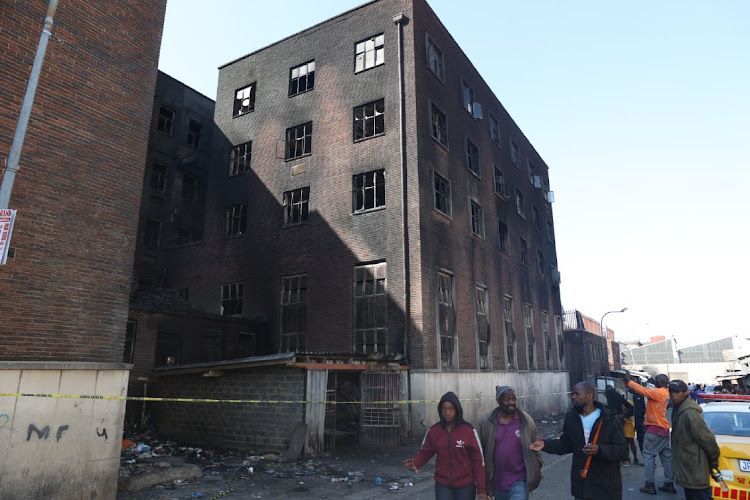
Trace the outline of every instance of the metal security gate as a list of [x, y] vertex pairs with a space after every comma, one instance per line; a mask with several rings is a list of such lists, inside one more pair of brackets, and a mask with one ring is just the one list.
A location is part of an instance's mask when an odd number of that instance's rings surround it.
[[362, 404], [361, 412], [359, 441], [361, 446], [370, 447], [397, 447], [400, 443], [400, 415], [401, 409], [397, 401], [401, 400], [401, 373], [397, 371], [386, 371], [382, 372], [363, 372], [361, 376]]

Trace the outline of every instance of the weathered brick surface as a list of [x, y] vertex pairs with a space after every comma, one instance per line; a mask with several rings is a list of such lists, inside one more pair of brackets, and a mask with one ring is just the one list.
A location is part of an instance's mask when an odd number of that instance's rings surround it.
[[[304, 404], [228, 404], [152, 403], [151, 408], [152, 417], [160, 436], [198, 445], [231, 449], [276, 452], [286, 450], [293, 425], [304, 420]], [[285, 367], [261, 367], [256, 369], [228, 370], [219, 378], [209, 378], [198, 375], [161, 376], [154, 386], [152, 394], [167, 397], [301, 401], [305, 399], [305, 370]]]
[[[537, 368], [559, 368], [556, 340], [550, 365], [545, 364], [540, 313], [549, 312], [550, 333], [554, 341], [554, 316], [561, 314], [559, 289], [552, 284], [549, 271], [541, 275], [536, 272], [536, 251], [543, 250], [548, 267], [556, 260], [554, 244], [546, 240], [546, 221], [552, 217], [544, 202], [544, 191], [531, 186], [526, 165], [531, 160], [548, 186], [548, 168], [424, 0], [382, 0], [368, 4], [221, 67], [214, 118], [227, 146], [253, 140], [252, 170], [244, 176], [229, 178], [222, 167], [210, 173], [204, 242], [173, 251], [166, 281], [171, 288], [190, 287], [192, 302], [210, 312], [220, 311], [220, 283], [245, 282], [245, 316], [267, 318], [278, 349], [280, 276], [308, 272], [308, 351], [349, 351], [353, 349], [352, 270], [357, 263], [385, 260], [388, 266], [389, 318], [388, 352], [403, 352], [404, 321], [408, 324], [408, 361], [414, 368], [439, 368], [440, 362], [436, 320], [436, 280], [438, 268], [453, 272], [458, 334], [458, 369], [478, 369], [474, 290], [478, 283], [488, 288], [493, 370], [506, 369], [501, 300], [505, 294], [513, 296], [515, 329], [517, 333], [518, 368], [527, 369], [523, 317], [523, 304], [533, 304]], [[404, 274], [401, 168], [399, 148], [398, 31], [392, 17], [401, 12], [409, 19], [403, 30], [407, 189], [406, 198], [410, 281], [407, 287]], [[352, 214], [352, 174], [382, 168], [386, 171], [386, 209], [363, 214]], [[352, 107], [381, 98], [385, 100], [385, 135], [357, 143], [352, 140]], [[310, 185], [310, 222], [296, 227], [282, 228], [282, 192]], [[385, 34], [385, 65], [354, 74], [354, 43], [381, 32]], [[288, 163], [282, 158], [285, 128], [313, 121], [312, 155]], [[248, 235], [226, 240], [222, 234], [224, 206], [247, 200], [249, 205]], [[289, 98], [287, 94], [290, 67], [315, 59], [315, 90]], [[433, 170], [451, 180], [453, 213], [449, 219], [433, 210]], [[431, 138], [428, 104], [432, 99], [448, 116], [449, 148], [443, 148]], [[425, 35], [429, 32], [444, 54], [446, 80], [440, 82], [426, 66]], [[255, 111], [233, 119], [234, 91], [257, 81]], [[484, 119], [474, 120], [462, 107], [461, 78], [470, 83], [484, 109]], [[464, 167], [464, 141], [467, 136], [480, 147], [481, 179], [477, 178]], [[485, 239], [470, 233], [469, 198], [477, 199], [484, 209]], [[507, 200], [494, 195], [493, 162], [501, 164], [511, 196]], [[497, 227], [500, 219], [509, 227], [509, 251], [497, 250]], [[499, 146], [490, 140], [489, 114], [499, 120], [501, 139]], [[516, 187], [525, 195], [526, 219], [516, 214], [514, 195]], [[519, 240], [523, 236], [529, 243], [529, 267], [520, 264]], [[511, 164], [508, 141], [513, 138], [521, 150], [518, 168]], [[533, 228], [532, 205], [540, 211], [542, 232]], [[410, 316], [405, 320], [404, 288], [411, 292]], [[301, 165], [305, 171], [295, 174], [290, 167]]]
[[[0, 359], [13, 360], [121, 361], [148, 130], [166, 0], [128, 2], [71, 0], [60, 2], [46, 56], [11, 201], [19, 213], [12, 241], [16, 256], [0, 269]], [[11, 0], [0, 4], [0, 155], [8, 153], [46, 10], [46, 2]]]

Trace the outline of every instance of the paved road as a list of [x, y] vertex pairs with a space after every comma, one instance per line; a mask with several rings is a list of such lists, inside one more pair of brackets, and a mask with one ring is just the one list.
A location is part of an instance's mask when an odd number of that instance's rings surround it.
[[[569, 477], [571, 456], [557, 456], [544, 454], [543, 480], [538, 490], [533, 493], [532, 500], [560, 500], [571, 498]], [[685, 497], [681, 491], [676, 495], [661, 493], [656, 497], [644, 494], [639, 491], [644, 482], [643, 475], [644, 471], [642, 466], [621, 467], [623, 482], [623, 499], [632, 500], [646, 500], [665, 499], [679, 500]], [[430, 479], [426, 478], [416, 483], [413, 488], [409, 488], [396, 492], [386, 494], [374, 491], [370, 493], [363, 492], [347, 497], [352, 499], [365, 500], [384, 498], [408, 498], [412, 500], [434, 500], [434, 484]], [[661, 467], [657, 465], [657, 485], [663, 484], [663, 477]]]

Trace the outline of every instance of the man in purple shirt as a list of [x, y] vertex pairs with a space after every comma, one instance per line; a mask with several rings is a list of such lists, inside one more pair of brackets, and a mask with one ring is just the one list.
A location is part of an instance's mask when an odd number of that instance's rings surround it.
[[529, 492], [535, 490], [541, 479], [541, 462], [538, 453], [530, 450], [530, 446], [537, 438], [537, 430], [532, 418], [528, 414], [517, 408], [517, 398], [514, 390], [508, 386], [496, 386], [496, 398], [498, 405], [488, 416], [480, 421], [479, 434], [485, 457], [486, 475], [489, 492], [494, 492], [495, 500], [527, 500]]

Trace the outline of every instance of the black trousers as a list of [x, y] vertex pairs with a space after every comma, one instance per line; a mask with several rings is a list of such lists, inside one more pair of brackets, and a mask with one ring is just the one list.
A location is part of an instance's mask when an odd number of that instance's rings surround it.
[[703, 489], [692, 489], [684, 488], [686, 500], [711, 500], [712, 498], [711, 491], [711, 487]]

